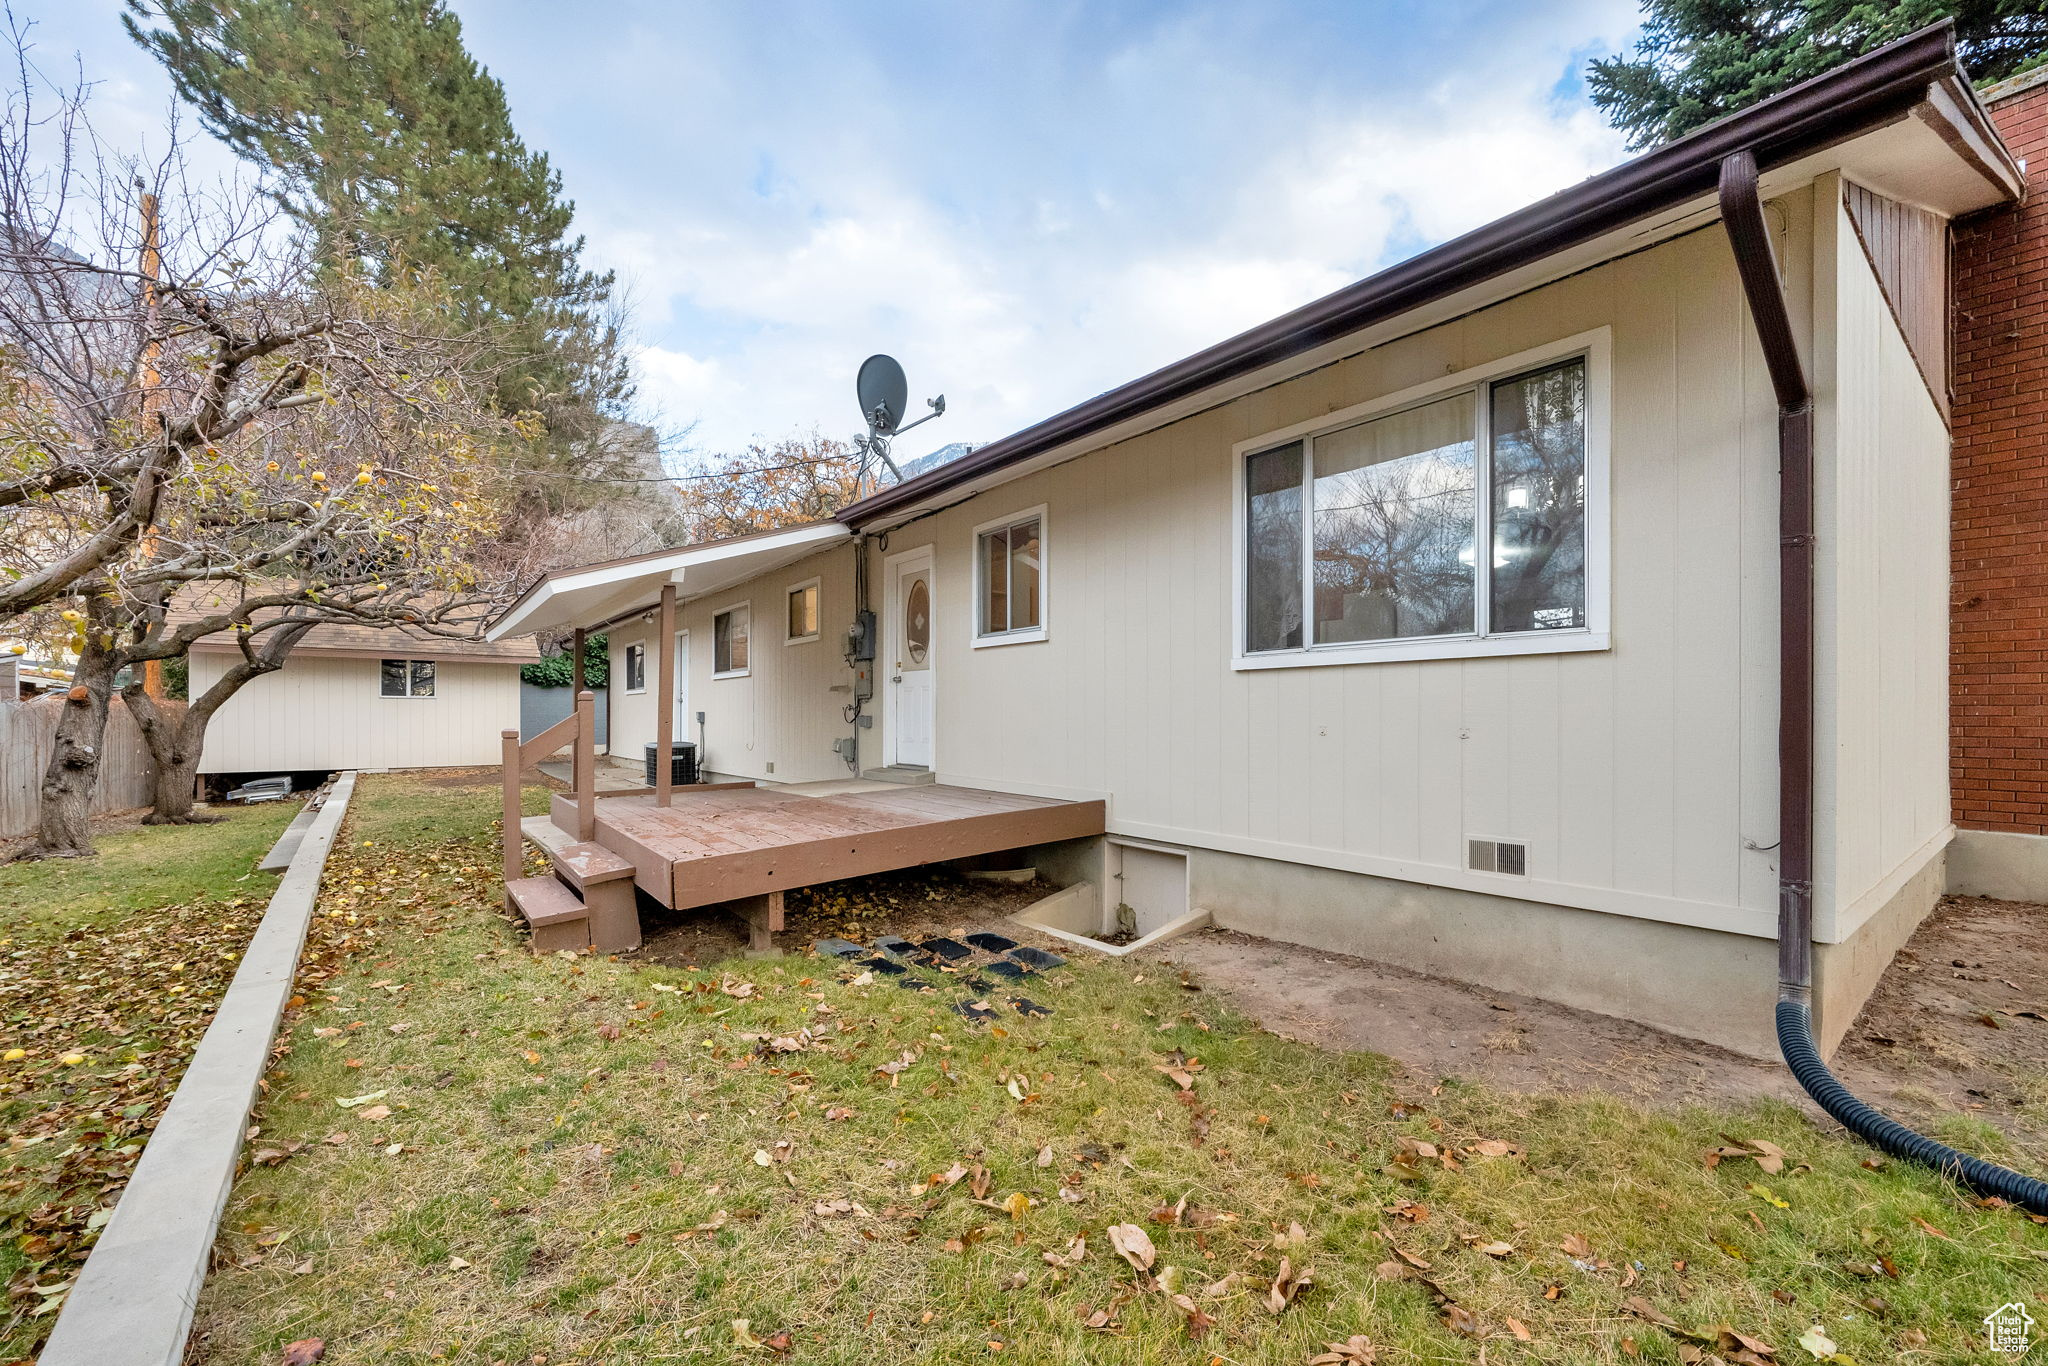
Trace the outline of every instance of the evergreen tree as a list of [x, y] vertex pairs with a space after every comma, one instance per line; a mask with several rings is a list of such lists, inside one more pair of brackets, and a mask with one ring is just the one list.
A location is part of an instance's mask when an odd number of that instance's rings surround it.
[[1944, 18], [1954, 20], [1963, 65], [1979, 81], [1998, 81], [2036, 63], [2048, 48], [2048, 0], [1689, 0], [1648, 0], [1646, 24], [1633, 54], [1592, 61], [1588, 73], [1593, 100], [1636, 149], [1672, 139]]
[[629, 394], [626, 368], [609, 310], [614, 278], [582, 268], [582, 238], [570, 233], [573, 210], [546, 155], [529, 149], [514, 131], [503, 87], [467, 53], [458, 20], [440, 0], [128, 0], [123, 23], [136, 41], [160, 60], [210, 132], [268, 175], [282, 204], [317, 233], [327, 259], [356, 261], [373, 279], [412, 269], [437, 273], [467, 314], [464, 323], [495, 326], [508, 338], [512, 359], [500, 387], [503, 407], [543, 413], [556, 455], [584, 443]]

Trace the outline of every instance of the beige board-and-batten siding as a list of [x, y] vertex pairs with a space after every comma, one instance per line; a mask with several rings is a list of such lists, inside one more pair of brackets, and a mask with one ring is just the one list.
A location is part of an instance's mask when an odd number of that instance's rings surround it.
[[[208, 728], [200, 769], [204, 773], [239, 773], [378, 768], [415, 768], [496, 765], [500, 760], [500, 732], [519, 726], [519, 663], [438, 660], [435, 695], [430, 698], [387, 698], [380, 695], [380, 662], [377, 658], [295, 653], [282, 669], [249, 682], [215, 714]], [[189, 688], [195, 696], [214, 683], [237, 656], [221, 652], [193, 652]]]
[[[1691, 233], [1007, 484], [890, 532], [886, 554], [932, 550], [939, 781], [1051, 796], [1107, 797], [1111, 833], [1196, 849], [1190, 882], [1221, 923], [1622, 1012], [1755, 1051], [1768, 1050], [1776, 901], [1777, 410], [1723, 232], [1712, 222]], [[1581, 653], [1248, 670], [1234, 669], [1235, 451], [1266, 435], [1588, 333], [1603, 334], [1613, 373], [1605, 411], [1610, 437], [1611, 649]], [[1925, 913], [1947, 815], [1941, 779], [1946, 434], [1873, 285], [1830, 179], [1773, 199], [1769, 214], [1822, 414], [1821, 569], [1821, 798], [1817, 805], [1819, 938], [1851, 939], [1860, 916], [1895, 933]], [[1040, 505], [1046, 509], [1047, 640], [975, 649], [972, 558], [976, 525]], [[763, 735], [759, 674], [744, 699], [693, 657], [691, 707], [709, 710], [713, 766], [741, 773], [742, 734]], [[743, 597], [778, 612], [780, 585], [823, 571], [828, 642], [849, 617], [851, 557], [835, 553], [690, 606], [686, 624], [703, 633], [711, 612]], [[1467, 869], [1467, 838], [1525, 840], [1527, 878]], [[809, 684], [779, 696], [828, 737], [844, 697]], [[862, 762], [886, 763], [886, 708], [877, 703]], [[879, 552], [871, 563], [878, 607], [888, 584]]]
[[[684, 603], [678, 614], [678, 633], [687, 632], [685, 710], [676, 729], [676, 739], [700, 740], [694, 712], [707, 714], [702, 734], [708, 768], [720, 775], [783, 782], [820, 781], [851, 776], [849, 768], [832, 750], [834, 739], [854, 733], [842, 710], [851, 702], [851, 675], [844, 658], [845, 631], [853, 616], [853, 548], [841, 545], [754, 580], [742, 589]], [[655, 741], [657, 674], [656, 624], [635, 615], [608, 629], [611, 690], [612, 754], [636, 765], [643, 760], [645, 744]], [[744, 601], [750, 608], [750, 660], [745, 676], [713, 678], [713, 622], [716, 615]], [[820, 638], [790, 643], [787, 629], [787, 591], [814, 579], [820, 584]], [[625, 690], [624, 649], [637, 641], [649, 649], [645, 691], [634, 695]]]
[[[1819, 463], [1818, 620], [1824, 687], [1818, 696], [1817, 748], [1825, 760], [1816, 769], [1816, 806], [1822, 817], [1816, 938], [1844, 943], [1873, 921], [1942, 854], [1953, 833], [1948, 768], [1948, 688], [1950, 473], [1948, 430], [1900, 323], [1900, 313], [1888, 301], [1845, 204], [1845, 185], [1831, 175], [1817, 185], [1816, 203], [1834, 227], [1817, 244], [1816, 304], [1839, 321], [1815, 346], [1818, 443], [1831, 457]], [[1946, 254], [1945, 236], [1922, 233], [1915, 246], [1895, 239], [1887, 260], [1911, 249], [1937, 258], [1908, 273], [1922, 278], [1937, 272]], [[1937, 377], [1946, 376], [1945, 356], [1933, 355], [1930, 364]], [[1891, 932], [1911, 929], [1894, 913]]]

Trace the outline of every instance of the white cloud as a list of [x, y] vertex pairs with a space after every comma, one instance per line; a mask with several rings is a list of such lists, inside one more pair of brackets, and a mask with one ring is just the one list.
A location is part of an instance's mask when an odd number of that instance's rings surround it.
[[[1218, 157], [1198, 194], [1141, 185], [1032, 195], [1013, 224], [941, 210], [942, 185], [848, 183], [799, 174], [777, 194], [796, 216], [738, 227], [690, 220], [662, 229], [593, 237], [643, 283], [671, 341], [690, 350], [687, 367], [657, 347], [642, 368], [643, 391], [672, 412], [701, 415], [694, 443], [712, 449], [812, 425], [851, 433], [857, 425], [851, 390], [853, 368], [870, 350], [889, 349], [907, 364], [916, 401], [945, 388], [950, 414], [906, 440], [905, 455], [962, 438], [985, 442], [1337, 288], [1422, 245], [1456, 236], [1618, 161], [1623, 144], [1588, 108], [1554, 103], [1555, 65], [1501, 81], [1489, 73], [1408, 97], [1391, 109], [1368, 104], [1294, 131], [1286, 150], [1245, 165]], [[1162, 210], [1161, 197], [1196, 207]]]

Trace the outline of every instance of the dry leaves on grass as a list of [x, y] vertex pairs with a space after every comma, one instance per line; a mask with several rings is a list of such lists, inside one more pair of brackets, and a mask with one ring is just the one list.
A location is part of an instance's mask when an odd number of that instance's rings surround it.
[[1377, 1361], [1377, 1347], [1364, 1335], [1354, 1335], [1344, 1342], [1331, 1342], [1326, 1344], [1327, 1350], [1308, 1359], [1308, 1366], [1374, 1366]]
[[[0, 1238], [19, 1251], [23, 1265], [7, 1286], [15, 1318], [48, 1327], [76, 1269], [90, 1250], [213, 1013], [266, 906], [266, 897], [248, 896], [133, 911], [105, 927], [79, 928], [47, 940], [0, 941], [0, 1019], [9, 1019], [0, 1068], [0, 1099], [30, 1118], [9, 1136], [0, 1175]], [[338, 849], [331, 860], [287, 1012], [288, 1026], [311, 994], [378, 936], [373, 906], [408, 899], [419, 878], [440, 876], [449, 859], [430, 850], [421, 867], [372, 865]], [[40, 1328], [11, 1344], [26, 1351], [39, 1341]]]
[[1736, 1139], [1724, 1134], [1724, 1145], [1706, 1151], [1703, 1157], [1704, 1165], [1710, 1169], [1716, 1168], [1724, 1160], [1753, 1160], [1765, 1174], [1775, 1175], [1786, 1170], [1787, 1156], [1783, 1149], [1767, 1140], [1755, 1139]]

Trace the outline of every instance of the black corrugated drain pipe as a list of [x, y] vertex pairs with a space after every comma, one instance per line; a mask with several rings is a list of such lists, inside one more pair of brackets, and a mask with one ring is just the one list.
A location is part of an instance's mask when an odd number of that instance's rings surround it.
[[1856, 1098], [1826, 1067], [1814, 1039], [1811, 1016], [1812, 979], [1814, 584], [1813, 410], [1811, 393], [1800, 359], [1758, 190], [1758, 170], [1753, 154], [1745, 149], [1721, 161], [1719, 205], [1779, 405], [1780, 483], [1779, 988], [1775, 1027], [1784, 1060], [1806, 1091], [1832, 1117], [1882, 1151], [1932, 1166], [1986, 1196], [1994, 1196], [2037, 1214], [2048, 1215], [2048, 1183], [1965, 1154], [1910, 1130]]

